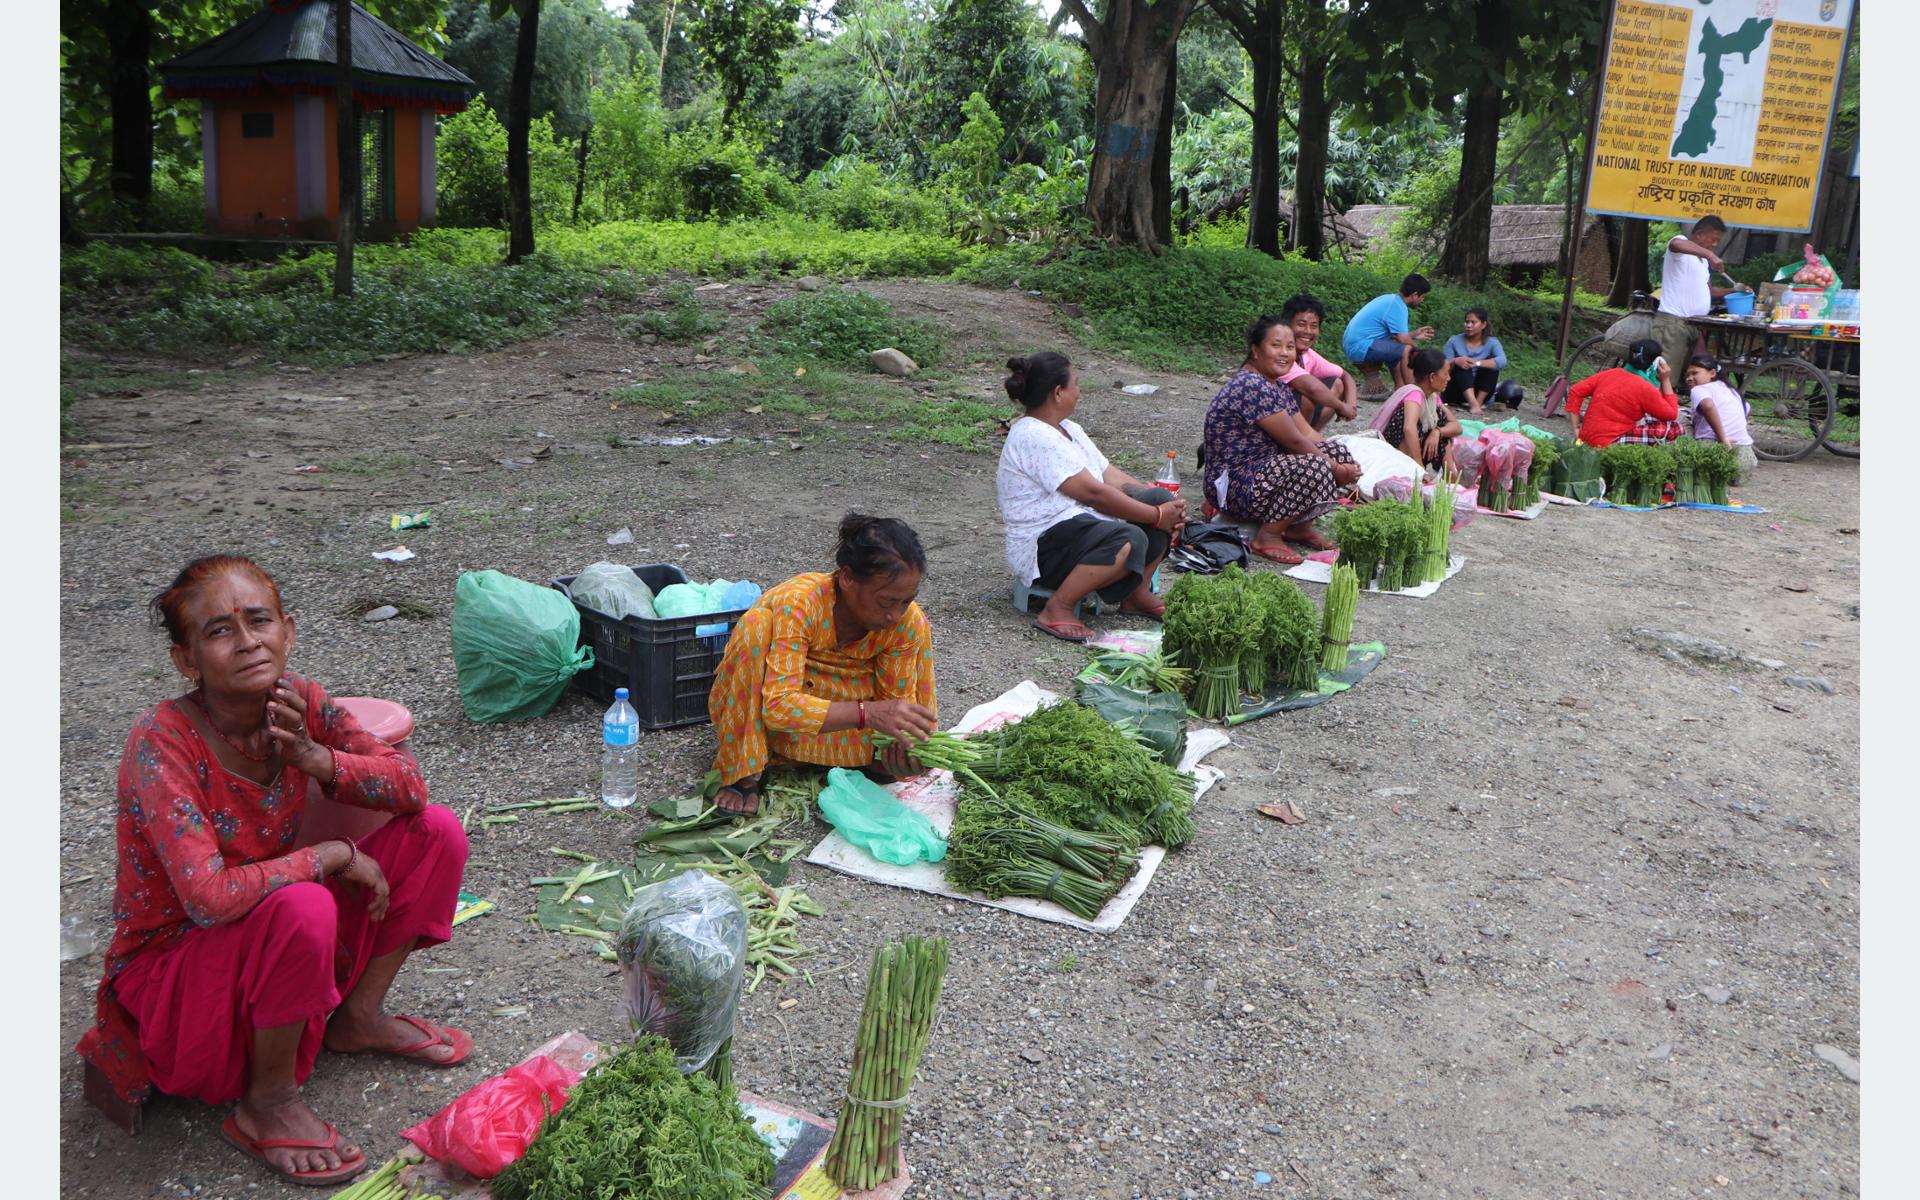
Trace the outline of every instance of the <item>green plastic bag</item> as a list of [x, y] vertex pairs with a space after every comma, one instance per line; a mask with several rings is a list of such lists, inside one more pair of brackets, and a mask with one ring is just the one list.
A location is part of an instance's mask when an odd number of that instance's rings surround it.
[[1092, 708], [1111, 724], [1131, 729], [1168, 766], [1177, 767], [1185, 751], [1187, 707], [1181, 696], [1163, 692], [1149, 692], [1084, 678], [1077, 683], [1076, 699]]
[[848, 841], [879, 860], [903, 867], [922, 860], [936, 864], [944, 859], [948, 845], [926, 816], [908, 806], [860, 772], [834, 767], [828, 771], [828, 783], [817, 799], [819, 813]]
[[457, 581], [451, 625], [453, 652], [464, 711], [473, 722], [495, 723], [543, 715], [557, 704], [575, 673], [593, 666], [592, 650], [579, 645], [580, 618], [572, 600], [560, 592], [490, 570], [462, 574]]

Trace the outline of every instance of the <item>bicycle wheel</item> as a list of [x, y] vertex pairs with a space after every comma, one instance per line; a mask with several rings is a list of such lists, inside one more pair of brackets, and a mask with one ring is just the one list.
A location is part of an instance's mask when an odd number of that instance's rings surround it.
[[1626, 358], [1615, 343], [1610, 343], [1605, 335], [1595, 335], [1572, 349], [1561, 368], [1570, 386], [1602, 371], [1623, 365]]
[[1740, 383], [1741, 392], [1750, 409], [1748, 424], [1757, 457], [1773, 461], [1797, 461], [1812, 452], [1826, 437], [1834, 421], [1833, 391], [1825, 373], [1798, 358], [1781, 356], [1746, 372]]

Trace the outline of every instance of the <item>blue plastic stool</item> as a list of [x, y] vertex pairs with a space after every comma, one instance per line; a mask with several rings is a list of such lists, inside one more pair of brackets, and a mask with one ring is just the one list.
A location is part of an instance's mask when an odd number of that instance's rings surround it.
[[[1015, 610], [1023, 614], [1032, 613], [1032, 603], [1036, 598], [1043, 603], [1053, 595], [1052, 589], [1035, 586], [1030, 587], [1014, 581], [1012, 585], [1012, 600]], [[1109, 604], [1100, 599], [1097, 593], [1091, 593], [1076, 606], [1074, 615], [1077, 621], [1088, 604], [1092, 604], [1096, 615], [1118, 610], [1118, 606]], [[1150, 589], [1156, 594], [1161, 593], [1160, 571], [1157, 567], [1150, 581]]]

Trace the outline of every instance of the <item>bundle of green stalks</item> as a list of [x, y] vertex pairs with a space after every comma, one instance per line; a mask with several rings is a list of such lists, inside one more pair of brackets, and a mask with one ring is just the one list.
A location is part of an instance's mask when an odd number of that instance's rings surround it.
[[1363, 589], [1372, 586], [1387, 555], [1387, 527], [1391, 519], [1386, 512], [1387, 506], [1377, 502], [1336, 512], [1333, 522], [1333, 534], [1339, 549], [1339, 561], [1350, 566]]
[[1688, 503], [1728, 504], [1727, 487], [1738, 471], [1738, 461], [1733, 449], [1716, 441], [1696, 441], [1687, 437], [1673, 442], [1669, 448], [1675, 463], [1675, 500]]
[[[1298, 584], [1273, 572], [1261, 571], [1248, 575], [1248, 592], [1262, 608], [1265, 616], [1262, 652], [1270, 680], [1292, 690], [1310, 690], [1317, 686], [1320, 654], [1320, 615]], [[1243, 687], [1260, 695], [1265, 689], [1246, 686], [1243, 661]]]
[[1243, 662], [1259, 645], [1264, 616], [1245, 598], [1245, 574], [1236, 565], [1212, 577], [1183, 572], [1168, 592], [1163, 620], [1163, 650], [1169, 659], [1194, 672], [1193, 710], [1204, 719], [1223, 719], [1239, 710]]
[[[979, 779], [974, 770], [982, 755], [982, 749], [965, 735], [949, 731], [936, 731], [924, 740], [908, 744], [907, 750], [923, 767], [946, 770], [963, 779]], [[869, 734], [875, 751], [884, 751], [900, 741], [877, 730]]]
[[1094, 655], [1091, 664], [1101, 679], [1114, 685], [1144, 691], [1155, 691], [1183, 695], [1193, 684], [1193, 671], [1170, 664], [1164, 653], [1145, 654], [1125, 651], [1103, 651]]
[[1548, 438], [1533, 438], [1529, 435], [1534, 444], [1534, 455], [1529, 473], [1525, 507], [1530, 507], [1539, 500], [1542, 486], [1550, 480], [1553, 472], [1561, 457], [1561, 447], [1557, 440]]
[[968, 787], [963, 792], [950, 833], [946, 873], [949, 883], [997, 899], [1010, 895], [1055, 901], [1082, 918], [1092, 920], [1132, 873], [1139, 859], [1126, 837], [1086, 832], [1038, 815], [1044, 804], [1025, 788], [1009, 787], [1003, 798]]
[[1321, 636], [1321, 669], [1329, 674], [1336, 675], [1346, 670], [1359, 585], [1355, 572], [1344, 562], [1334, 567], [1324, 602]]
[[621, 1197], [625, 1200], [764, 1200], [775, 1174], [772, 1154], [740, 1111], [736, 1090], [698, 1072], [683, 1077], [667, 1040], [647, 1034], [626, 1045], [573, 1087], [565, 1105], [546, 1119], [522, 1158], [505, 1169], [490, 1185], [494, 1200], [579, 1200], [584, 1197]]
[[867, 1191], [898, 1175], [905, 1100], [929, 1035], [950, 957], [946, 940], [910, 937], [876, 950], [861, 1013], [847, 1097], [823, 1162], [826, 1172], [847, 1191]]
[[1150, 747], [1129, 732], [1106, 722], [1096, 711], [1072, 701], [1062, 701], [1039, 710], [1016, 723], [974, 737], [986, 752], [976, 765], [984, 790], [1003, 794], [1016, 785], [1046, 804], [1036, 814], [1090, 833], [1122, 834], [1135, 845], [1151, 842], [1175, 849], [1192, 837], [1193, 782], [1164, 764]]
[[[407, 1164], [402, 1158], [396, 1157], [389, 1160], [373, 1173], [365, 1176], [332, 1195], [332, 1200], [410, 1200], [414, 1192], [400, 1181], [399, 1174]], [[421, 1200], [438, 1200], [438, 1198], [424, 1197]]]
[[1420, 584], [1427, 536], [1427, 517], [1416, 490], [1414, 503], [1406, 504], [1389, 502], [1379, 506], [1389, 515], [1386, 530], [1386, 555], [1379, 586], [1382, 592], [1395, 592]]
[[1675, 456], [1666, 446], [1635, 444], [1614, 444], [1601, 451], [1603, 475], [1607, 484], [1607, 497], [1612, 503], [1642, 507], [1655, 507], [1662, 503], [1665, 486], [1675, 473]]
[[1421, 579], [1425, 582], [1436, 582], [1444, 579], [1449, 565], [1451, 528], [1454, 512], [1454, 488], [1452, 482], [1444, 475], [1434, 486], [1429, 506], [1422, 515], [1425, 522]]

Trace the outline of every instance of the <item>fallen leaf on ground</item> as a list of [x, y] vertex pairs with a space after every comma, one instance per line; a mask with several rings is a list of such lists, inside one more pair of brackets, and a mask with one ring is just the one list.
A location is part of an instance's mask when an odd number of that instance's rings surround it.
[[1268, 803], [1256, 805], [1255, 810], [1262, 815], [1278, 820], [1287, 825], [1296, 825], [1304, 823], [1306, 818], [1289, 800], [1278, 803]]

